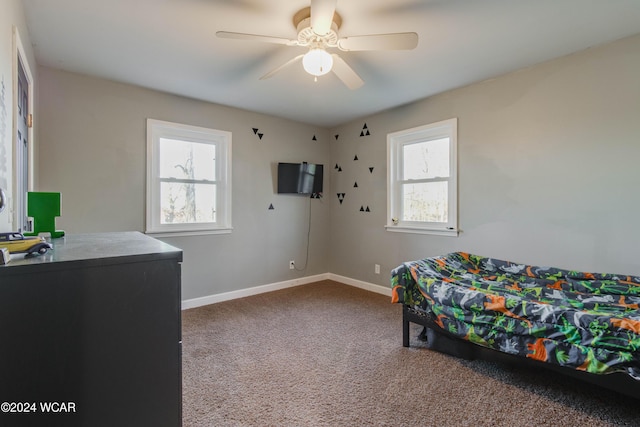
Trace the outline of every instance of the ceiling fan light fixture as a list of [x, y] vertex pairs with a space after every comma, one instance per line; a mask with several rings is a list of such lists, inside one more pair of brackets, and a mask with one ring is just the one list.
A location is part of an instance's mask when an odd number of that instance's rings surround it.
[[307, 73], [317, 77], [328, 73], [332, 69], [333, 63], [333, 58], [325, 49], [319, 48], [312, 48], [302, 58], [303, 67]]

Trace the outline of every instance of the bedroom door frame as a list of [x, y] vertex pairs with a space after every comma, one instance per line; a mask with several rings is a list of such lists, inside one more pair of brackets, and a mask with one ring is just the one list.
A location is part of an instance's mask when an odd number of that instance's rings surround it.
[[[34, 80], [18, 29], [13, 25], [13, 127], [13, 196], [13, 230], [30, 231], [30, 222], [27, 215], [27, 192], [33, 190], [34, 172], [34, 143], [33, 120]], [[21, 132], [19, 122], [21, 120], [26, 120], [26, 135]], [[26, 89], [20, 81], [22, 72], [26, 85]]]

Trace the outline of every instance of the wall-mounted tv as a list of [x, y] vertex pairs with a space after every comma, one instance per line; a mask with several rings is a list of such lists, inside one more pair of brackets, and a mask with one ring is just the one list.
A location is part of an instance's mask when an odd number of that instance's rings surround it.
[[277, 194], [321, 194], [323, 190], [323, 164], [297, 163], [284, 163], [280, 162], [278, 165]]

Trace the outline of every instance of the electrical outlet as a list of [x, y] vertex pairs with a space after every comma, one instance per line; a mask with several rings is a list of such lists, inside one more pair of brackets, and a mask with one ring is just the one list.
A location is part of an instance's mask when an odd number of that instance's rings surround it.
[[375, 264], [374, 268], [375, 274], [380, 274], [380, 266], [379, 264]]
[[295, 262], [294, 260], [290, 260], [289, 263], [289, 269], [291, 270], [295, 269]]

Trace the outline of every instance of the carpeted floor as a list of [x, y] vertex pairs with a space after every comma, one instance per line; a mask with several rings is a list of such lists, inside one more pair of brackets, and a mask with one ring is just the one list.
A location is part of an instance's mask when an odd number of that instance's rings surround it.
[[416, 338], [420, 327], [412, 331], [412, 348], [402, 348], [401, 306], [392, 304], [388, 297], [330, 281], [317, 283], [183, 311], [183, 426], [564, 426], [640, 426], [640, 402], [557, 374], [479, 361], [466, 361], [428, 350]]

